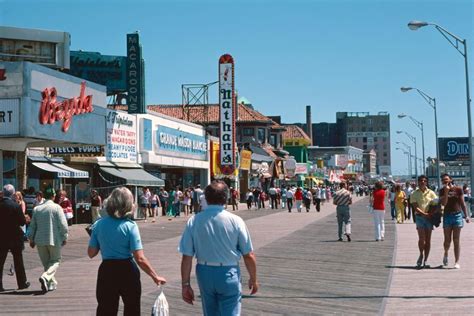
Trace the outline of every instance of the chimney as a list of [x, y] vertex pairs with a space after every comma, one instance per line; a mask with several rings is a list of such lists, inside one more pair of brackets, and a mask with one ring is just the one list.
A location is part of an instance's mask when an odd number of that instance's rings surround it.
[[309, 137], [311, 140], [311, 145], [313, 145], [312, 128], [311, 111], [311, 105], [307, 105], [306, 108], [306, 132]]

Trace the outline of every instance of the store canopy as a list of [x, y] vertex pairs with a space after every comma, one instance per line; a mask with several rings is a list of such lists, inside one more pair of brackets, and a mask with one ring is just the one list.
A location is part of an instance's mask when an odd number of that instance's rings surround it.
[[123, 180], [125, 185], [136, 186], [144, 186], [161, 187], [165, 185], [164, 181], [152, 175], [144, 170], [140, 165], [136, 164], [127, 164], [123, 163], [119, 164], [115, 164], [107, 162], [99, 163], [100, 170], [110, 175]]
[[263, 155], [254, 153], [252, 153], [251, 157], [252, 161], [263, 162], [273, 162], [274, 159], [271, 157], [267, 155]]
[[[89, 173], [86, 171], [79, 170], [65, 165], [61, 163], [57, 162], [45, 160], [44, 162], [42, 161], [32, 162], [32, 165], [44, 171], [55, 174], [56, 177], [61, 178], [89, 178]], [[34, 161], [39, 159], [29, 159]]]

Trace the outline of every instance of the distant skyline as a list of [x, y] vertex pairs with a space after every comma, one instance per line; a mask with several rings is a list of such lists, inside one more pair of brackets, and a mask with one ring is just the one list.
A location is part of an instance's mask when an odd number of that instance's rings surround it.
[[[473, 37], [473, 0], [432, 1], [416, 0], [382, 1], [369, 0], [351, 1], [181, 1], [48, 1], [0, 0], [0, 25], [65, 31], [71, 33], [71, 50], [94, 51], [110, 55], [126, 55], [126, 34], [139, 30], [146, 66], [146, 104], [181, 103], [181, 85], [187, 83], [209, 83], [217, 80], [217, 62], [220, 55], [227, 53], [233, 54], [236, 65], [236, 88], [240, 95], [251, 101], [255, 109], [268, 116], [281, 115], [284, 123], [305, 122], [305, 105], [312, 105], [312, 122], [336, 122], [335, 112], [389, 112], [391, 116], [392, 174], [407, 173], [406, 155], [395, 149], [397, 140], [411, 144], [406, 136], [396, 134], [396, 130], [404, 130], [418, 138], [418, 151], [421, 158], [421, 133], [408, 118], [398, 119], [397, 114], [406, 113], [424, 122], [426, 156], [435, 156], [435, 143], [433, 111], [416, 92], [400, 93], [400, 86], [415, 86], [438, 100], [439, 137], [467, 136], [467, 116], [463, 57], [431, 26], [416, 31], [410, 31], [406, 24], [411, 20], [425, 20], [439, 24], [468, 42], [472, 94], [474, 44]], [[209, 102], [217, 102], [217, 91], [214, 86], [209, 92]]]

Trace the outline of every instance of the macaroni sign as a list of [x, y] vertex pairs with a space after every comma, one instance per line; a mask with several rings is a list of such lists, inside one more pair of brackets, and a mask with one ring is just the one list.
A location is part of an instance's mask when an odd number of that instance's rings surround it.
[[235, 157], [235, 104], [234, 81], [234, 61], [231, 55], [225, 54], [220, 57], [219, 62], [219, 87], [220, 137], [220, 168], [223, 174], [231, 176], [236, 168]]

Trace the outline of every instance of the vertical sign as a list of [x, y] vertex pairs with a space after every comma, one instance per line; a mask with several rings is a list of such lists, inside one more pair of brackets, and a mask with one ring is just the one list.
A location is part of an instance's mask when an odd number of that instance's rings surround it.
[[231, 55], [225, 54], [220, 57], [219, 62], [219, 87], [220, 137], [220, 167], [223, 174], [231, 176], [236, 168], [235, 159], [235, 103], [234, 80], [234, 61]]
[[136, 132], [136, 116], [111, 110], [107, 110], [106, 122], [107, 136], [105, 155], [107, 161], [116, 162], [128, 162], [137, 163], [137, 146], [136, 141], [137, 137]]
[[127, 34], [127, 89], [128, 97], [127, 101], [128, 109], [128, 113], [146, 113], [144, 103], [143, 93], [144, 89], [142, 80], [143, 78], [143, 64], [141, 56], [141, 46], [139, 43], [139, 33], [133, 33], [131, 34]]

